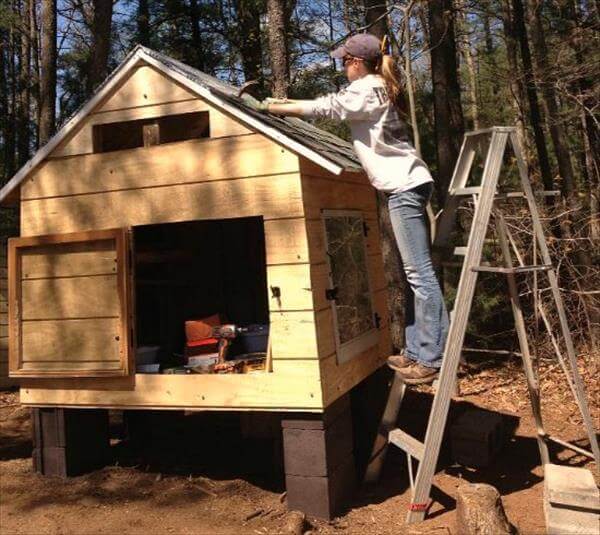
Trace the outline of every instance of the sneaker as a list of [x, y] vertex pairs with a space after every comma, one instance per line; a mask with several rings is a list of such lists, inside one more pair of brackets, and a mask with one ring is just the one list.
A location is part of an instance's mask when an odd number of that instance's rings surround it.
[[393, 355], [388, 357], [387, 361], [387, 365], [391, 368], [397, 371], [412, 365], [416, 362], [403, 354], [399, 355]]
[[405, 384], [423, 384], [432, 383], [439, 375], [439, 368], [426, 367], [418, 363], [412, 363], [414, 364], [397, 371]]

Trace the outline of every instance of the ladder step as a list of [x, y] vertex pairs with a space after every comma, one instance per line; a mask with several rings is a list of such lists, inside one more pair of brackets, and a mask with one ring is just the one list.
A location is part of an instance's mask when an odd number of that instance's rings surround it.
[[413, 457], [419, 460], [422, 460], [424, 455], [424, 444], [407, 433], [397, 428], [389, 432], [388, 441], [401, 449]]
[[472, 271], [483, 272], [489, 272], [509, 274], [513, 274], [526, 272], [539, 271], [547, 271], [552, 269], [554, 267], [551, 265], [539, 265], [525, 266], [503, 267], [480, 265], [472, 268]]
[[490, 127], [473, 131], [466, 132], [464, 135], [466, 137], [473, 137], [480, 136], [496, 132], [512, 133], [516, 131], [516, 127], [510, 126], [509, 127], [503, 126], [493, 126], [495, 127]]
[[477, 187], [472, 187], [456, 188], [450, 191], [449, 194], [455, 196], [464, 196], [479, 195], [482, 190], [482, 186], [475, 186]]
[[466, 256], [467, 252], [467, 246], [461, 246], [459, 247], [455, 247], [453, 251], [453, 254], [456, 256]]

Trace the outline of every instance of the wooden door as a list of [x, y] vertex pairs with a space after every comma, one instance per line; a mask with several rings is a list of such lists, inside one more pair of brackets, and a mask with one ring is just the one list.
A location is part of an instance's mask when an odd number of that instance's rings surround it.
[[124, 376], [134, 372], [133, 333], [129, 241], [127, 229], [106, 230], [9, 239], [9, 376], [14, 377], [79, 377]]

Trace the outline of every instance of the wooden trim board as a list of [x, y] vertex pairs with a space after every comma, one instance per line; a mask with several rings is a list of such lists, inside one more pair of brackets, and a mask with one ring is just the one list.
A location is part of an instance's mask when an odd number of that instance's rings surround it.
[[[72, 384], [70, 389], [66, 379], [62, 381], [53, 388], [44, 388], [39, 381], [22, 381], [21, 402], [26, 405], [53, 406], [80, 406], [104, 408], [165, 408], [225, 410], [274, 410], [321, 411], [323, 407], [320, 382], [317, 377], [268, 373], [256, 374], [206, 375], [183, 376], [171, 375], [136, 374], [133, 389], [105, 389], [96, 379], [91, 387], [84, 389], [80, 383]], [[110, 380], [104, 380], [104, 386], [112, 384]]]

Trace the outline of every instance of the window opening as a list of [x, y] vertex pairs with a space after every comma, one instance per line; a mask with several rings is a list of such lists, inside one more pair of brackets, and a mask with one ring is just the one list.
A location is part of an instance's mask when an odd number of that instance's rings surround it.
[[208, 111], [171, 115], [161, 117], [93, 125], [94, 152], [106, 152], [152, 146], [154, 145], [210, 137], [209, 112]]
[[330, 287], [327, 292], [327, 298], [331, 301], [334, 318], [337, 354], [339, 363], [347, 361], [378, 342], [378, 334], [376, 320], [373, 309], [368, 271], [364, 221], [360, 212], [328, 210], [323, 212], [324, 230], [326, 239], [329, 268]]

